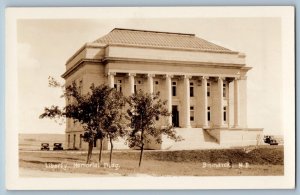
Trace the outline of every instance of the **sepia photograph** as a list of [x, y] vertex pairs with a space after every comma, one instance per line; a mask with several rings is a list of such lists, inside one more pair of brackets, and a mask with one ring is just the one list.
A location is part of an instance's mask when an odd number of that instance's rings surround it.
[[[295, 179], [295, 143], [294, 22], [294, 8], [287, 7], [231, 7], [83, 8], [7, 8], [6, 13], [7, 35], [6, 39], [7, 61], [6, 65], [7, 101], [6, 157], [8, 161], [6, 168], [8, 188], [13, 189], [202, 189], [294, 188]], [[87, 186], [75, 186], [84, 179]], [[110, 182], [114, 178], [118, 179], [117, 186]], [[125, 185], [131, 181], [138, 184]], [[35, 187], [33, 181], [41, 184]]]

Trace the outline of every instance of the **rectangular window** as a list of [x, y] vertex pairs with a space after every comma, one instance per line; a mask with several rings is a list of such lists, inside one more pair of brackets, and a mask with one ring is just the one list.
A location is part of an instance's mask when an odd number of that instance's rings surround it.
[[117, 84], [114, 84], [114, 87], [118, 90], [116, 91], [122, 92], [122, 80], [117, 80]]
[[154, 88], [154, 93], [157, 93], [159, 90], [159, 81], [154, 81], [155, 85], [153, 86]]
[[68, 148], [70, 148], [70, 134], [68, 134]]
[[83, 135], [81, 133], [80, 136], [79, 148], [82, 148], [82, 143]]
[[141, 84], [142, 86], [142, 81], [140, 80], [135, 80], [134, 89], [134, 93], [137, 93], [140, 89]]
[[190, 97], [194, 97], [194, 85], [191, 81], [190, 86]]
[[207, 120], [210, 121], [210, 107], [207, 107]]
[[207, 96], [210, 97], [210, 83], [207, 83]]
[[224, 107], [223, 110], [223, 121], [226, 121], [226, 107]]
[[223, 97], [226, 97], [226, 83], [224, 83], [223, 86]]
[[194, 121], [194, 106], [191, 106], [190, 109], [190, 121]]
[[176, 82], [172, 82], [172, 96], [176, 96], [176, 87], [177, 83]]
[[76, 144], [76, 134], [74, 134], [73, 137], [73, 148], [75, 148]]
[[82, 94], [83, 85], [83, 81], [81, 79], [79, 82], [79, 93]]

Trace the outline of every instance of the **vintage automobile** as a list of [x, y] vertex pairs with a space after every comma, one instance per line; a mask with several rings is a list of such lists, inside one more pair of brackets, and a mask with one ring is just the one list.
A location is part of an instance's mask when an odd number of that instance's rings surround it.
[[53, 148], [53, 150], [63, 150], [62, 143], [54, 143]]
[[271, 136], [268, 135], [264, 136], [264, 142], [271, 145], [278, 145], [278, 143], [276, 139], [273, 137], [275, 136]]
[[49, 143], [41, 143], [41, 150], [45, 150], [49, 151], [50, 150]]
[[270, 140], [270, 143], [268, 144], [273, 145], [278, 145], [278, 142], [274, 139]]

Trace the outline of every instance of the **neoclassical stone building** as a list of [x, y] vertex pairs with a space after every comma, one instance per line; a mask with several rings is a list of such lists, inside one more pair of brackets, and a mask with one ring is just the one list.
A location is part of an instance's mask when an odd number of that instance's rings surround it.
[[[256, 145], [262, 138], [262, 129], [247, 128], [247, 72], [252, 68], [246, 66], [244, 54], [217, 45], [190, 34], [140, 30], [115, 28], [106, 35], [91, 43], [87, 43], [78, 50], [66, 63], [66, 71], [62, 76], [66, 81], [66, 86], [75, 80], [85, 94], [92, 83], [97, 84], [105, 83], [117, 89], [127, 96], [141, 89], [150, 93], [159, 91], [162, 99], [167, 100], [168, 109], [173, 115], [166, 119], [157, 119], [159, 125], [173, 124], [176, 128], [177, 133], [183, 137], [184, 141], [175, 143], [165, 138], [162, 144], [149, 144], [147, 148], [156, 149], [190, 149], [235, 146]], [[71, 120], [67, 120], [66, 135], [66, 147], [85, 148], [81, 136], [83, 132], [82, 128]], [[117, 148], [126, 147], [121, 140]]]

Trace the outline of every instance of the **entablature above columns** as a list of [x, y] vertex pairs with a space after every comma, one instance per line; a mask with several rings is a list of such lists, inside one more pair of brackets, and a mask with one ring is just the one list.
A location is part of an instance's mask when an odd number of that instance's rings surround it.
[[173, 78], [175, 76], [171, 74], [166, 74], [162, 76], [165, 78]]
[[109, 72], [105, 75], [109, 76], [112, 75], [112, 76], [116, 76], [116, 72]]
[[127, 73], [127, 76], [131, 77], [129, 76], [134, 76], [135, 78], [136, 74], [137, 73]]
[[155, 77], [155, 74], [147, 74], [146, 77]]
[[132, 76], [143, 75], [146, 77], [161, 77], [159, 76], [166, 77], [170, 77], [172, 78], [177, 77], [188, 78], [190, 79], [194, 77], [198, 77], [200, 78], [204, 77], [207, 79], [216, 79], [221, 78], [224, 80], [245, 79], [248, 77], [235, 74], [210, 74], [204, 73], [206, 74], [195, 73], [191, 73], [185, 74], [174, 72], [170, 73], [155, 71], [150, 72], [142, 71], [130, 71], [118, 70], [114, 70], [106, 73], [106, 75], [114, 74], [115, 76], [118, 75], [123, 75]]

